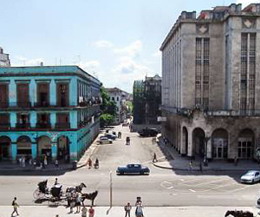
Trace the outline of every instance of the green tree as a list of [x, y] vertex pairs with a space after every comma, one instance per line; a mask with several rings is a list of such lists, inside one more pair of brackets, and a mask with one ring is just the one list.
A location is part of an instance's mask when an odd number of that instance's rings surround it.
[[102, 103], [100, 107], [101, 113], [100, 119], [100, 123], [101, 127], [107, 126], [112, 124], [115, 118], [116, 114], [116, 105], [114, 101], [111, 101], [107, 92], [103, 86], [102, 86], [100, 90], [101, 91]]

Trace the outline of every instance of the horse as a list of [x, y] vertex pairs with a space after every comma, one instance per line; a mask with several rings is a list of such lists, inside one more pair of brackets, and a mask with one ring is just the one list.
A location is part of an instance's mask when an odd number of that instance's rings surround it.
[[228, 217], [226, 216], [232, 215], [234, 217], [254, 217], [253, 213], [248, 211], [244, 211], [234, 210], [236, 211], [232, 210], [228, 210], [225, 215], [225, 217]]
[[91, 200], [91, 203], [93, 207], [94, 205], [94, 201], [98, 193], [97, 189], [96, 191], [95, 191], [91, 193], [82, 193], [82, 197], [81, 195], [82, 200], [82, 204], [84, 205], [84, 201], [85, 199], [90, 200]]
[[68, 187], [66, 190], [66, 192], [76, 192], [81, 193], [83, 188], [86, 188], [86, 185], [83, 183], [81, 183], [81, 184], [74, 187]]

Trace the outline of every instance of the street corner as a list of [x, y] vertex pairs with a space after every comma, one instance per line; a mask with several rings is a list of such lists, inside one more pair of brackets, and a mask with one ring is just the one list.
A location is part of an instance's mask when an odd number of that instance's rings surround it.
[[172, 169], [170, 170], [174, 169], [173, 162], [174, 161], [156, 161], [158, 162], [153, 162], [153, 165], [156, 167], [164, 169]]

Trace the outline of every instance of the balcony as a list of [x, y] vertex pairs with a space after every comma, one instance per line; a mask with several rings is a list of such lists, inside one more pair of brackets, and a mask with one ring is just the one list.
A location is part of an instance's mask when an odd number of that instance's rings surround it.
[[36, 124], [36, 128], [42, 129], [46, 129], [51, 128], [51, 124], [47, 122], [48, 123], [41, 122], [43, 123], [38, 123]]
[[31, 106], [31, 102], [23, 102], [17, 101], [17, 107], [24, 108], [30, 108]]
[[26, 129], [30, 128], [30, 123], [16, 123], [16, 128], [21, 129]]
[[0, 123], [0, 129], [9, 129], [10, 127], [10, 123]]
[[36, 107], [49, 107], [50, 106], [49, 102], [43, 101], [42, 102], [38, 102], [33, 105]]
[[8, 108], [9, 106], [9, 102], [7, 101], [0, 101], [0, 108]]
[[60, 129], [70, 129], [70, 123], [69, 123], [63, 122], [65, 123], [57, 123], [55, 124], [55, 128]]

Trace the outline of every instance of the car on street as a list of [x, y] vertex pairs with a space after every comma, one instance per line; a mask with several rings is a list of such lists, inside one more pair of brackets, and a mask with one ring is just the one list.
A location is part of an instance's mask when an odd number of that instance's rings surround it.
[[98, 142], [100, 144], [112, 144], [113, 142], [113, 140], [105, 136], [100, 136]]
[[152, 137], [157, 136], [158, 132], [159, 133], [157, 129], [155, 128], [145, 128], [139, 131], [138, 132], [140, 136], [145, 137]]
[[248, 172], [241, 176], [240, 181], [242, 183], [250, 183], [252, 184], [260, 181], [260, 171], [256, 170], [249, 170]]
[[110, 133], [106, 133], [104, 136], [112, 140], [114, 140], [118, 137], [114, 134]]
[[140, 164], [127, 164], [126, 166], [122, 166], [118, 167], [116, 171], [117, 175], [132, 174], [149, 175], [150, 173], [150, 169], [148, 167], [144, 166], [143, 166]]

